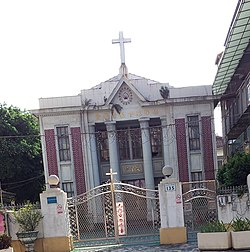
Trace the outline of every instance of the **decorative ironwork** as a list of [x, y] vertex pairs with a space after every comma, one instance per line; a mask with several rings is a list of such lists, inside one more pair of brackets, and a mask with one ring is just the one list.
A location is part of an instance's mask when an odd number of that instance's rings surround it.
[[216, 200], [215, 181], [195, 181], [197, 182], [183, 183], [182, 187], [183, 191], [184, 213], [184, 221], [188, 231], [188, 235], [194, 239], [195, 239], [194, 234], [199, 231], [204, 224], [212, 221], [217, 220], [217, 209]]
[[[69, 217], [72, 235], [74, 240], [79, 242], [84, 241], [86, 244], [94, 240], [102, 241], [117, 242], [122, 243], [130, 237], [133, 237], [138, 235], [153, 236], [157, 237], [159, 240], [160, 216], [158, 191], [140, 188], [129, 184], [114, 182], [112, 188], [112, 183], [108, 183], [97, 187], [79, 196], [68, 199]], [[121, 209], [117, 212], [117, 207], [122, 205], [122, 214], [120, 214]], [[123, 219], [118, 219], [121, 215]], [[118, 218], [115, 220], [115, 214]], [[112, 198], [112, 190], [114, 195]]]
[[108, 237], [114, 237], [115, 235], [114, 220], [113, 216], [114, 216], [113, 210], [112, 199], [110, 192], [109, 194], [104, 194], [104, 211], [105, 217], [106, 235]]
[[76, 209], [74, 205], [73, 205], [69, 207], [68, 208], [69, 212], [68, 213], [70, 226], [72, 237], [73, 235], [73, 239], [77, 240], [78, 238], [77, 225], [78, 227], [77, 223], [76, 218], [77, 220]]
[[225, 187], [221, 187], [217, 189], [217, 194], [220, 195], [230, 194], [243, 195], [244, 193], [248, 193], [248, 186], [246, 185], [242, 185], [244, 186], [237, 186]]
[[183, 194], [183, 199], [186, 203], [187, 202], [196, 198], [196, 199], [199, 198], [205, 198], [213, 200], [216, 196], [216, 192], [205, 188], [194, 188], [196, 189], [191, 189], [191, 190]]

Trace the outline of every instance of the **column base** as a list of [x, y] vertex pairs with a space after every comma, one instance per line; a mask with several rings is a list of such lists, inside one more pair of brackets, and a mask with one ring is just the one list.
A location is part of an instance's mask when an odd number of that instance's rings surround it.
[[175, 244], [186, 243], [187, 241], [187, 236], [186, 227], [176, 227], [172, 228], [160, 228], [160, 244]]
[[73, 249], [73, 245], [72, 238], [71, 236], [67, 237], [60, 237], [48, 238], [44, 238], [43, 241], [44, 252], [68, 252], [72, 250]]
[[[35, 245], [34, 247], [36, 252], [68, 252], [72, 250], [73, 248], [73, 241], [71, 236], [67, 237], [63, 237], [43, 238], [39, 238], [35, 241]], [[19, 240], [15, 240], [13, 241], [12, 242], [12, 248], [13, 246], [15, 252], [22, 252], [26, 251], [24, 246]]]

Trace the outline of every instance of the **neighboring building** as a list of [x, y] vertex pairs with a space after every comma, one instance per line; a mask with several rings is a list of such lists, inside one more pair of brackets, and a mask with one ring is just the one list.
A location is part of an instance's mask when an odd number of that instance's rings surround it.
[[181, 181], [214, 180], [214, 172], [217, 166], [216, 155], [216, 138], [214, 132], [214, 123], [213, 119], [214, 101], [212, 94], [212, 86], [202, 86], [175, 88], [165, 83], [161, 83], [128, 73], [125, 63], [123, 43], [129, 40], [124, 40], [121, 32], [118, 41], [121, 47], [121, 61], [120, 74], [90, 89], [82, 90], [79, 95], [64, 97], [43, 98], [39, 99], [40, 108], [32, 112], [39, 117], [42, 140], [43, 158], [46, 182], [49, 175], [54, 174], [59, 176], [62, 188], [67, 191], [69, 196], [82, 193], [107, 181], [111, 177], [105, 174], [112, 170], [117, 173], [114, 179], [150, 189], [155, 189], [163, 178], [162, 169], [164, 165], [170, 165], [174, 171], [173, 177], [177, 178]]
[[234, 153], [238, 151], [249, 151], [250, 129], [250, 41], [249, 43], [250, 35], [250, 0], [240, 0], [236, 8], [225, 42], [225, 49], [224, 53], [220, 59], [217, 73], [213, 85], [213, 94], [217, 97], [221, 104], [223, 136], [224, 140], [224, 156], [226, 160]]
[[217, 162], [218, 170], [221, 166], [222, 168], [224, 158], [223, 151], [223, 137], [219, 136], [216, 136], [216, 140], [217, 152]]

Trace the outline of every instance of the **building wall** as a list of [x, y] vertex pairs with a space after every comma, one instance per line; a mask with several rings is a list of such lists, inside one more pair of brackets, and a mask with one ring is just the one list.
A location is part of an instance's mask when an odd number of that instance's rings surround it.
[[73, 127], [75, 128], [71, 128], [71, 130], [72, 138], [71, 136], [72, 144], [73, 159], [74, 165], [74, 170], [76, 185], [76, 191], [78, 195], [83, 193], [86, 191], [85, 178], [85, 171], [83, 163], [83, 156], [82, 143], [81, 132], [80, 127]]
[[[108, 178], [105, 174], [110, 170], [110, 162], [100, 163], [99, 150], [100, 146], [97, 140], [96, 134], [90, 136], [90, 132], [100, 130], [95, 125], [102, 125], [103, 129], [107, 131], [105, 123], [111, 120], [114, 122], [115, 127], [120, 124], [128, 125], [136, 123], [140, 126], [140, 120], [144, 118], [157, 120], [163, 132], [164, 152], [163, 157], [152, 157], [152, 173], [156, 181], [160, 180], [163, 176], [161, 172], [162, 167], [167, 164], [172, 166], [174, 171], [172, 177], [178, 178], [181, 181], [189, 181], [193, 178], [192, 173], [198, 173], [203, 174], [198, 178], [207, 179], [214, 179], [214, 155], [216, 147], [213, 125], [213, 99], [208, 96], [189, 96], [185, 97], [185, 94], [190, 95], [195, 89], [191, 88], [172, 90], [175, 97], [174, 100], [149, 102], [145, 100], [133, 90], [132, 92], [133, 98], [129, 104], [122, 104], [122, 109], [120, 114], [116, 112], [111, 113], [112, 104], [120, 103], [120, 98], [114, 94], [114, 98], [110, 100], [110, 104], [106, 104], [99, 106], [94, 105], [78, 107], [79, 103], [78, 96], [74, 97], [66, 97], [65, 106], [63, 106], [63, 97], [60, 98], [40, 100], [41, 109], [35, 112], [40, 118], [40, 122], [41, 132], [44, 132], [45, 140], [43, 147], [45, 169], [49, 174], [57, 174], [61, 180], [61, 183], [73, 183], [73, 187], [75, 194], [80, 194], [90, 189], [95, 185], [97, 181], [105, 182]], [[119, 161], [121, 177], [125, 180], [136, 180], [145, 179], [145, 166], [144, 159], [136, 160]], [[58, 144], [56, 134], [56, 127], [67, 126], [69, 130], [71, 160], [66, 162], [59, 161]], [[201, 150], [193, 152], [189, 150], [189, 143], [187, 121], [187, 116], [197, 115], [199, 119]], [[198, 87], [200, 91], [207, 93], [207, 88]], [[178, 90], [182, 97], [178, 99]], [[97, 88], [90, 92], [98, 92]], [[93, 146], [96, 146], [97, 150], [92, 150]], [[97, 175], [101, 177], [100, 179], [93, 177]], [[101, 101], [100, 96], [98, 98], [99, 104]], [[82, 100], [86, 99], [82, 96]], [[146, 142], [150, 142], [149, 138]], [[92, 96], [95, 98], [96, 94]]]
[[211, 121], [211, 117], [207, 116], [205, 116], [201, 118], [202, 122], [202, 141], [204, 153], [204, 164], [205, 178], [206, 180], [210, 180], [214, 179], [214, 169], [215, 171], [214, 162], [214, 153], [212, 136], [212, 131], [211, 126], [212, 128]]
[[46, 154], [48, 167], [47, 169], [49, 173], [48, 175], [59, 175], [58, 170], [57, 156], [56, 149], [55, 134], [54, 129], [49, 129], [51, 130], [45, 130], [45, 132]]

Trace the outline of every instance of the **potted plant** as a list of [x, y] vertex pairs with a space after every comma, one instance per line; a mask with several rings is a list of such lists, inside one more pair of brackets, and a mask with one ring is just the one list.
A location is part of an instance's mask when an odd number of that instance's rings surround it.
[[250, 249], [250, 238], [249, 240], [250, 234], [250, 220], [247, 218], [237, 217], [232, 221], [231, 225], [232, 233], [231, 231], [232, 241], [232, 247], [235, 249]]
[[201, 250], [225, 250], [231, 248], [231, 238], [229, 230], [228, 232], [228, 227], [221, 221], [212, 221], [214, 222], [209, 222], [209, 223], [202, 227], [201, 232], [197, 234], [198, 244], [198, 248]]
[[26, 245], [30, 245], [33, 246], [34, 242], [37, 239], [38, 233], [40, 231], [36, 230], [40, 222], [43, 217], [40, 210], [35, 207], [36, 206], [30, 203], [27, 203], [22, 207], [14, 212], [13, 214], [15, 219], [19, 225], [21, 230], [18, 232], [16, 234], [19, 240]]
[[0, 237], [0, 252], [13, 252], [13, 248], [11, 246], [11, 237], [6, 234], [1, 234]]

